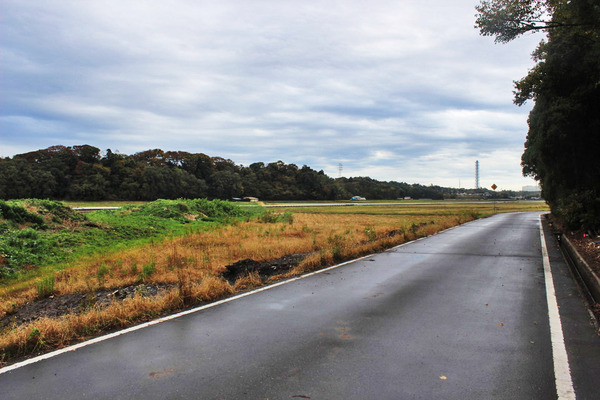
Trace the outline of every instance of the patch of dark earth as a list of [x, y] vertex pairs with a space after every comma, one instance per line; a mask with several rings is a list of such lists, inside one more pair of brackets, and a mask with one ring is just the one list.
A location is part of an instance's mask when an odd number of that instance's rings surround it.
[[[0, 319], [0, 329], [16, 326], [36, 320], [43, 317], [58, 317], [68, 314], [84, 312], [93, 307], [102, 308], [116, 301], [120, 301], [137, 296], [151, 297], [157, 295], [162, 291], [178, 286], [173, 284], [158, 283], [160, 284], [145, 284], [131, 285], [118, 288], [104, 289], [88, 293], [78, 293], [47, 297], [30, 302], [8, 313]], [[277, 259], [261, 262], [250, 259], [241, 260], [225, 267], [226, 271], [221, 274], [230, 284], [234, 284], [236, 280], [250, 274], [257, 273], [264, 283], [271, 277], [287, 273], [301, 262], [309, 253], [287, 255]]]
[[310, 253], [300, 253], [302, 254], [285, 255], [287, 256], [272, 260], [263, 262], [259, 262], [252, 259], [244, 259], [230, 265], [226, 266], [226, 270], [222, 275], [230, 284], [234, 284], [237, 279], [252, 273], [257, 273], [263, 282], [273, 276], [283, 274], [288, 272], [294, 267], [300, 264], [300, 262]]

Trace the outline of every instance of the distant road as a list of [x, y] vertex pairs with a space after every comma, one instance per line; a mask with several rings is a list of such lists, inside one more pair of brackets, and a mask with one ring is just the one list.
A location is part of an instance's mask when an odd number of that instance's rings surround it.
[[[154, 325], [139, 329], [23, 366], [0, 370], [1, 399], [378, 399], [557, 399], [557, 390], [565, 392], [564, 373], [565, 362], [554, 359], [549, 310], [547, 300], [538, 213], [512, 213], [479, 220], [409, 244], [312, 275], [251, 293]], [[573, 385], [579, 398], [595, 398], [600, 344], [565, 268], [551, 246], [549, 259], [556, 265], [558, 303], [567, 326], [565, 333]]]
[[102, 210], [117, 210], [123, 208], [121, 207], [102, 206], [100, 207], [73, 207], [72, 209], [76, 211], [88, 212]]

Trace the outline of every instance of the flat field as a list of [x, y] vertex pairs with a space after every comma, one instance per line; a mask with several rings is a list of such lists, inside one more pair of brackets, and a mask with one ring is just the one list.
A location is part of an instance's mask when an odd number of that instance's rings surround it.
[[482, 217], [488, 216], [495, 213], [504, 212], [549, 211], [548, 205], [543, 201], [427, 201], [412, 200], [408, 201], [368, 201], [363, 203], [354, 201], [336, 202], [273, 202], [265, 205], [290, 210], [295, 210], [303, 212], [325, 214], [352, 214], [356, 215], [365, 214], [400, 215], [459, 215], [465, 213], [474, 213]]
[[[298, 207], [287, 206], [267, 209], [260, 206], [239, 206], [230, 210], [237, 218], [212, 219], [194, 209], [188, 200], [136, 205], [141, 209], [159, 210], [165, 218], [178, 221], [176, 225], [163, 224], [160, 232], [152, 231], [152, 240], [132, 240], [126, 247], [117, 240], [101, 240], [97, 249], [79, 253], [67, 260], [31, 268], [38, 272], [18, 274], [0, 282], [0, 363], [64, 346], [111, 329], [125, 327], [191, 306], [211, 301], [353, 258], [379, 251], [497, 212], [544, 211], [548, 207], [542, 202], [410, 202], [398, 204], [352, 205], [321, 207], [311, 203]], [[87, 223], [110, 232], [112, 225], [128, 233], [135, 224], [135, 207], [117, 211], [103, 211], [86, 214]], [[147, 213], [140, 213], [138, 234], [155, 222]], [[42, 234], [29, 233], [37, 241]], [[91, 231], [82, 228], [81, 233], [89, 236]], [[110, 206], [121, 206], [125, 204], [112, 202]], [[171, 228], [181, 225], [186, 229]], [[128, 223], [118, 222], [121, 217]], [[240, 213], [239, 209], [252, 211]]]

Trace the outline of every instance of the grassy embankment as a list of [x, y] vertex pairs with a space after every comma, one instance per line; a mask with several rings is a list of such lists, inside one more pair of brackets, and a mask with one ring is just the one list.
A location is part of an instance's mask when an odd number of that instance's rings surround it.
[[[230, 284], [221, 276], [226, 266], [241, 259], [268, 260], [291, 254], [309, 253], [303, 262], [285, 276], [273, 277], [270, 281], [296, 275], [344, 260], [385, 249], [492, 213], [494, 207], [501, 212], [546, 209], [541, 203], [487, 203], [463, 205], [449, 202], [429, 205], [381, 206], [312, 207], [264, 212], [260, 207], [245, 209], [221, 201], [211, 217], [206, 209], [194, 208], [189, 201], [161, 201], [125, 208], [119, 211], [102, 211], [81, 215], [52, 204], [66, 215], [63, 219], [43, 206], [25, 203], [23, 208], [32, 214], [41, 216], [46, 226], [40, 228], [40, 221], [15, 223], [6, 219], [0, 221], [4, 234], [1, 250], [4, 269], [8, 266], [9, 251], [38, 246], [46, 250], [44, 258], [11, 269], [0, 285], [0, 317], [9, 315], [24, 304], [48, 296], [60, 296], [76, 293], [94, 293], [102, 289], [115, 289], [130, 285], [163, 284], [166, 288], [155, 296], [139, 295], [105, 305], [90, 303], [81, 310], [56, 318], [45, 317], [26, 323], [15, 321], [4, 328], [0, 337], [1, 358], [8, 359], [63, 346], [109, 329], [123, 327], [195, 304], [215, 300], [265, 283], [255, 274], [249, 274]], [[16, 237], [12, 248], [6, 248], [7, 237]]]

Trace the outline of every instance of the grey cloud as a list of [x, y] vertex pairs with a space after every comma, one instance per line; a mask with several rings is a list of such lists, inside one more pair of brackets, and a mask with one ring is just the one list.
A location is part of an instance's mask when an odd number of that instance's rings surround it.
[[494, 46], [492, 39], [479, 37], [473, 27], [473, 1], [448, 2], [443, 0], [377, 1], [290, 2], [225, 0], [221, 1], [112, 1], [93, 2], [40, 0], [35, 2], [4, 0], [0, 76], [3, 93], [0, 114], [0, 157], [57, 144], [71, 145], [84, 143], [129, 153], [154, 148], [203, 152], [245, 164], [280, 160], [321, 169], [336, 177], [338, 162], [343, 162], [345, 173], [368, 175], [378, 179], [449, 183], [480, 155], [490, 165], [496, 156], [511, 160], [511, 166], [493, 168], [509, 186], [520, 187], [523, 181], [518, 163], [526, 130], [526, 110], [512, 106], [512, 81], [524, 75], [531, 64], [529, 55], [538, 39], [529, 37], [505, 46]]

